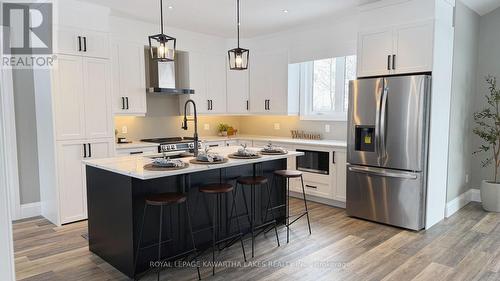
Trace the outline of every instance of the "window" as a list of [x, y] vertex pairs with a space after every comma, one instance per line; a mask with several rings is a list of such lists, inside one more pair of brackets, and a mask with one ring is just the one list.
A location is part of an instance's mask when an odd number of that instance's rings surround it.
[[300, 73], [301, 87], [300, 91], [301, 99], [301, 119], [306, 120], [334, 120], [343, 121], [347, 120], [348, 99], [349, 89], [349, 81], [356, 79], [356, 56], [346, 56], [305, 62], [300, 64]]

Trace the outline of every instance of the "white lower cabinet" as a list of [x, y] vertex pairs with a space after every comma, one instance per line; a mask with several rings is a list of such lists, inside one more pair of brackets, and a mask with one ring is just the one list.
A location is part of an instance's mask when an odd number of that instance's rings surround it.
[[[318, 198], [325, 199], [330, 202], [346, 202], [346, 153], [344, 149], [330, 149], [323, 147], [301, 147], [294, 146], [293, 149], [303, 149], [317, 151], [330, 151], [330, 167], [328, 175], [307, 172], [303, 172], [304, 188], [306, 195], [310, 195]], [[290, 180], [291, 185], [290, 190], [297, 193], [302, 193], [302, 187], [300, 178]], [[296, 170], [296, 158], [288, 158], [288, 169]], [[290, 150], [292, 148], [284, 147]]]
[[69, 141], [58, 141], [56, 145], [57, 153], [57, 167], [58, 179], [57, 181], [59, 193], [59, 205], [60, 223], [63, 224], [85, 219], [87, 218], [86, 178], [85, 165], [81, 162], [85, 159], [105, 158], [113, 155], [113, 139], [97, 139], [95, 140]]

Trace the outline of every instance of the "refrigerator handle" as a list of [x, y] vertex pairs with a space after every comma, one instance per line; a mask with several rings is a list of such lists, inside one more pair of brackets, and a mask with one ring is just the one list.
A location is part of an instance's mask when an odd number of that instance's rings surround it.
[[352, 172], [361, 173], [375, 176], [386, 177], [397, 178], [414, 180], [418, 179], [417, 174], [409, 172], [393, 172], [378, 168], [364, 167], [360, 167], [348, 166], [348, 170]]
[[381, 123], [380, 125], [381, 108], [381, 104], [384, 86], [384, 79], [380, 79], [378, 83], [379, 83], [378, 87], [377, 88], [377, 102], [375, 126], [375, 148], [377, 155], [379, 164], [381, 161], [381, 149], [380, 142], [381, 144], [380, 137], [380, 129]]
[[386, 81], [384, 78], [384, 87], [382, 93], [381, 101], [380, 118], [380, 145], [382, 158], [386, 158], [386, 123], [387, 115], [386, 108], [387, 110], [388, 90]]

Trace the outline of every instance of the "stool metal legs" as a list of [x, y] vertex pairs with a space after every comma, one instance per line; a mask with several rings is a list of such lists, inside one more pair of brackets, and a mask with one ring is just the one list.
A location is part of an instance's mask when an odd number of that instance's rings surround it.
[[[185, 208], [187, 219], [187, 223], [190, 234], [191, 240], [193, 246], [192, 250], [182, 253], [176, 256], [172, 257], [173, 258], [179, 257], [181, 255], [188, 254], [194, 251], [196, 264], [197, 269], [198, 279], [201, 280], [201, 278], [198, 261], [197, 260], [197, 251], [194, 239], [189, 210], [188, 201], [186, 201], [180, 204], [185, 204]], [[146, 214], [148, 204], [145, 204], [142, 218], [141, 222], [141, 226], [139, 234], [139, 239], [137, 243], [137, 247], [134, 262], [134, 280], [136, 280], [137, 273], [136, 272], [140, 249], [141, 251], [141, 246]], [[164, 206], [160, 205], [159, 227], [158, 242], [158, 254], [157, 258], [160, 265], [162, 260], [161, 249], [163, 244], [171, 241], [171, 239], [165, 240], [167, 241], [162, 241], [163, 231], [163, 220]], [[159, 267], [157, 273], [157, 280], [160, 281], [161, 267]]]
[[[292, 217], [290, 214], [290, 178], [281, 177], [282, 179], [286, 179], [285, 194], [285, 204], [280, 205], [276, 206], [272, 206], [271, 195], [269, 195], [268, 201], [266, 205], [266, 212], [265, 219], [267, 219], [267, 215], [270, 210], [274, 218], [274, 210], [279, 209], [285, 207], [286, 213], [286, 223], [285, 225], [287, 229], [287, 243], [289, 243], [290, 230], [290, 226], [299, 219], [305, 215], [307, 219], [309, 234], [312, 234], [311, 230], [309, 214], [305, 192], [303, 177], [300, 175], [301, 182], [302, 192], [305, 211], [296, 218], [290, 223], [290, 217]], [[273, 177], [272, 185], [274, 186], [276, 179]]]
[[306, 197], [305, 192], [303, 177], [301, 175], [301, 180], [303, 196], [305, 210], [306, 214], [307, 222], [308, 222], [309, 234], [312, 234], [311, 229], [309, 216], [309, 212], [308, 210]]

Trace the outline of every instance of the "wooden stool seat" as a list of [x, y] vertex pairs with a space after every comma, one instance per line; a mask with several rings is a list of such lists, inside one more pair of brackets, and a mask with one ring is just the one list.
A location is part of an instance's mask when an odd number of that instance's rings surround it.
[[285, 178], [298, 178], [302, 176], [302, 172], [294, 170], [278, 170], [274, 172], [274, 174]]
[[267, 183], [268, 181], [269, 180], [265, 177], [261, 176], [256, 176], [254, 177], [242, 177], [238, 178], [237, 183], [244, 185], [262, 185]]
[[213, 194], [218, 193], [227, 193], [233, 191], [233, 187], [231, 184], [225, 183], [212, 183], [214, 184], [210, 184], [200, 187], [199, 190], [200, 192], [205, 193], [209, 193]]
[[146, 204], [155, 206], [159, 206], [171, 204], [179, 204], [185, 202], [187, 199], [186, 195], [185, 195], [181, 193], [163, 193], [159, 194], [153, 194], [146, 197], [145, 200]]

